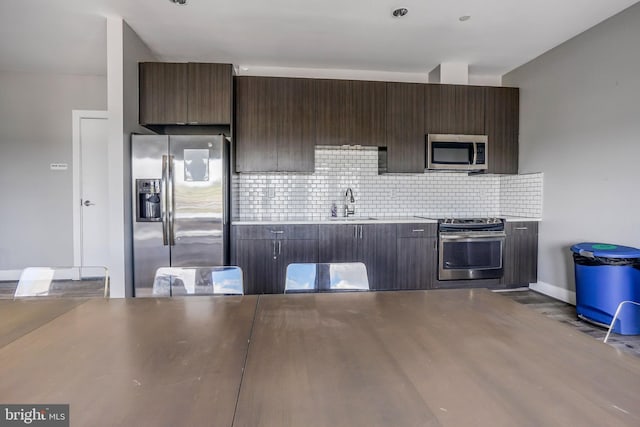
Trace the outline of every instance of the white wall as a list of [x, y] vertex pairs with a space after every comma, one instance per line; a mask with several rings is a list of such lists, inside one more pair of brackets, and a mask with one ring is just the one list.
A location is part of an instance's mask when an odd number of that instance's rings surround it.
[[[107, 105], [107, 85], [105, 76], [76, 75], [44, 73], [0, 72], [0, 270], [17, 270], [27, 266], [40, 265], [62, 266], [73, 265], [72, 181], [72, 109], [105, 110]], [[67, 171], [50, 171], [49, 163], [68, 163]]]
[[109, 130], [109, 178], [110, 222], [111, 296], [118, 298], [132, 295], [133, 279], [131, 203], [130, 136], [132, 132], [144, 133], [148, 131], [138, 125], [138, 62], [157, 60], [152, 52], [121, 17], [110, 17], [107, 21], [108, 108], [110, 121]]
[[503, 83], [520, 87], [520, 173], [544, 172], [545, 180], [544, 201], [544, 219], [540, 226], [538, 280], [555, 288], [544, 287], [551, 293], [571, 299], [571, 293], [574, 289], [573, 264], [568, 250], [572, 244], [584, 241], [599, 241], [640, 247], [640, 168], [638, 162], [640, 154], [640, 5], [639, 3], [504, 76]]

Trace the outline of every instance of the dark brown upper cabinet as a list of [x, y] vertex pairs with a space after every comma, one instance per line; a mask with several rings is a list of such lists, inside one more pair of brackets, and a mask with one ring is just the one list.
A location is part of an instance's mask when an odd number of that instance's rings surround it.
[[139, 64], [139, 123], [143, 125], [227, 125], [231, 124], [232, 104], [232, 64], [196, 63], [155, 63], [147, 62]]
[[401, 173], [422, 173], [425, 168], [425, 112], [424, 91], [425, 85], [412, 83], [386, 83], [386, 135], [387, 157], [387, 171]]
[[425, 129], [427, 134], [454, 134], [485, 135], [485, 88], [477, 86], [427, 84], [425, 88]]
[[519, 128], [519, 88], [491, 87], [486, 88], [485, 129], [489, 143], [489, 168], [488, 172], [500, 174], [518, 174]]
[[236, 109], [235, 126], [236, 172], [270, 172], [277, 171], [300, 172], [314, 172], [315, 127], [314, 108], [315, 87], [314, 80], [308, 79], [264, 77], [236, 77]]
[[194, 63], [188, 63], [189, 82], [188, 101], [188, 113], [187, 120], [189, 124], [230, 124], [232, 112], [232, 64]]
[[351, 81], [347, 80], [315, 80], [317, 94], [315, 102], [316, 130], [315, 138], [318, 145], [339, 145], [350, 144], [351, 128], [351, 123], [352, 119], [351, 112], [352, 104]]
[[380, 146], [386, 145], [386, 113], [387, 95], [385, 82], [361, 81], [352, 81], [351, 94], [352, 92], [351, 109], [352, 122], [351, 129], [351, 143], [354, 144]]
[[188, 112], [188, 68], [186, 63], [139, 63], [139, 124], [169, 124], [186, 123]]
[[386, 87], [386, 82], [335, 80], [316, 80], [316, 145], [340, 145], [349, 144], [372, 145], [385, 145], [385, 133], [386, 123], [385, 119]]

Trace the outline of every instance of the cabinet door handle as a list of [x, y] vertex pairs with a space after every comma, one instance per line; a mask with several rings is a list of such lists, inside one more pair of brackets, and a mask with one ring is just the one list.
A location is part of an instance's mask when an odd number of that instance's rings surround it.
[[269, 229], [270, 233], [275, 234], [284, 234], [284, 231], [282, 230], [270, 230]]
[[424, 229], [413, 229], [412, 232], [417, 232], [415, 233], [420, 232], [424, 232]]
[[281, 241], [278, 241], [278, 255], [282, 254], [281, 253]]
[[364, 226], [360, 225], [359, 238], [362, 239], [363, 237], [363, 227]]
[[273, 249], [273, 258], [274, 260], [277, 259], [276, 250], [276, 241], [274, 241], [276, 240], [272, 241]]
[[358, 235], [358, 226], [356, 225], [354, 225], [354, 239], [357, 239]]
[[528, 227], [515, 227], [515, 230], [528, 230]]

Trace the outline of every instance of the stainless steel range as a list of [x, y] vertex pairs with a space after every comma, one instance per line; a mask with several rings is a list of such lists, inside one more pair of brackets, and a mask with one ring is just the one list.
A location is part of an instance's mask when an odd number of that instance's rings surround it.
[[457, 280], [501, 278], [503, 274], [503, 250], [506, 235], [504, 231], [504, 219], [498, 218], [450, 218], [438, 220], [439, 240], [438, 255], [439, 263], [438, 280]]

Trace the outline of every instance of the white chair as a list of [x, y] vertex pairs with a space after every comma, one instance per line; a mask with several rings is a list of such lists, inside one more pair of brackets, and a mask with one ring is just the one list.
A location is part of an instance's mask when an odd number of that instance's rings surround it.
[[616, 310], [603, 342], [607, 343], [608, 340], [614, 326], [616, 320], [624, 304], [632, 304], [640, 307], [640, 303], [633, 301], [625, 300], [627, 301], [622, 301], [618, 306]]
[[365, 264], [361, 263], [293, 263], [288, 265], [287, 269], [284, 293], [325, 292], [348, 291], [366, 291], [370, 290], [367, 272]]
[[106, 267], [28, 267], [23, 270], [14, 294], [14, 298], [47, 296], [54, 297], [93, 297], [100, 296], [107, 297], [109, 290], [109, 275]]
[[162, 267], [157, 270], [154, 279], [152, 294], [153, 296], [164, 297], [183, 295], [243, 295], [243, 273], [239, 266], [215, 266], [213, 267]]

